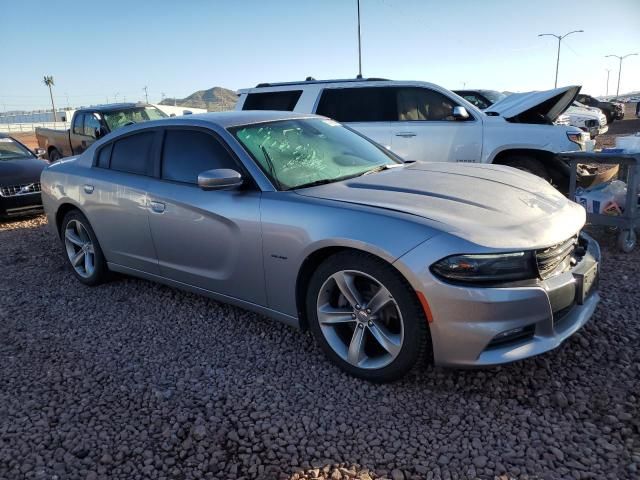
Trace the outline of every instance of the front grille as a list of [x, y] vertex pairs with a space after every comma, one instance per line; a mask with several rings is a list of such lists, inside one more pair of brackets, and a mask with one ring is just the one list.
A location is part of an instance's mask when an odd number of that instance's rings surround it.
[[563, 242], [547, 248], [536, 251], [536, 261], [539, 275], [543, 279], [545, 279], [563, 272], [567, 270], [571, 267], [571, 263], [578, 241], [578, 236], [576, 235]]
[[5, 197], [11, 197], [29, 194], [37, 193], [41, 191], [41, 186], [39, 182], [34, 182], [34, 183], [18, 185], [8, 186], [4, 186], [0, 187], [0, 196]]

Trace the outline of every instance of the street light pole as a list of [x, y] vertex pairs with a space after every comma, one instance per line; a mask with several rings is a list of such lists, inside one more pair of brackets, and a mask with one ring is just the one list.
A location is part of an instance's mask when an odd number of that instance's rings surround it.
[[543, 34], [539, 34], [538, 37], [547, 36], [551, 36], [555, 37], [558, 41], [557, 56], [556, 68], [554, 88], [557, 88], [558, 73], [559, 69], [559, 64], [561, 44], [562, 39], [574, 33], [581, 33], [585, 31], [581, 30], [575, 30], [577, 31], [572, 31], [562, 35], [551, 34], [547, 33]]
[[605, 96], [608, 97], [609, 78], [610, 74], [610, 69], [606, 69], [607, 75], [606, 88], [606, 92]]
[[638, 53], [631, 53], [623, 56], [613, 55], [607, 55], [604, 57], [614, 57], [619, 59], [619, 71], [617, 87], [616, 96], [617, 98], [619, 95], [620, 83], [621, 75], [622, 61], [626, 58], [630, 56], [638, 55]]
[[357, 78], [361, 79], [362, 78], [362, 74], [361, 51], [361, 39], [360, 16], [360, 0], [357, 0], [357, 16], [358, 38], [358, 58], [359, 68], [358, 73], [359, 71]]

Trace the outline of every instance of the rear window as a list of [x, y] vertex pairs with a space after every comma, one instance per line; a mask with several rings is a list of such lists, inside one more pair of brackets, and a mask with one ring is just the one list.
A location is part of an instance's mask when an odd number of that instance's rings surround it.
[[293, 91], [284, 91], [257, 93], [252, 93], [248, 94], [243, 106], [243, 110], [268, 110], [293, 111], [302, 93], [302, 90], [295, 90]]
[[112, 149], [110, 169], [135, 174], [146, 175], [150, 174], [152, 161], [151, 155], [152, 151], [155, 133], [154, 131], [148, 131], [128, 136], [114, 142]]
[[391, 121], [396, 120], [395, 95], [394, 89], [382, 87], [365, 87], [357, 88], [325, 89], [321, 96], [316, 113], [332, 118], [341, 122], [368, 122]]

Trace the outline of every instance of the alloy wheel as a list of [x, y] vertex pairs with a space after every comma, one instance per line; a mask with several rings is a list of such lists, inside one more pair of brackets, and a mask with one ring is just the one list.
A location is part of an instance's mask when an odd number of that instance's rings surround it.
[[317, 317], [320, 328], [327, 342], [336, 354], [352, 365], [364, 369], [377, 369], [385, 367], [394, 361], [400, 353], [404, 338], [404, 324], [400, 309], [390, 292], [381, 282], [366, 273], [354, 270], [343, 270], [333, 274], [323, 284], [317, 298]]
[[95, 270], [95, 249], [87, 230], [80, 221], [74, 219], [68, 222], [65, 229], [64, 236], [65, 246], [69, 260], [76, 273], [82, 277], [87, 278], [92, 276]]

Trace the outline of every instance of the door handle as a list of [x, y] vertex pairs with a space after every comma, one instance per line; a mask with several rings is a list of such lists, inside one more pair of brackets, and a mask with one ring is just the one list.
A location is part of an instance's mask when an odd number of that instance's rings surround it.
[[415, 137], [416, 135], [416, 133], [412, 132], [400, 132], [396, 134], [397, 137], [401, 137], [406, 138]]
[[86, 148], [87, 142], [86, 140], [82, 140], [81, 142], [82, 146]]
[[84, 192], [88, 194], [92, 194], [94, 190], [94, 186], [89, 184], [84, 184], [83, 187]]
[[156, 201], [151, 201], [150, 204], [151, 210], [156, 213], [163, 213], [165, 210], [166, 206], [164, 203]]

